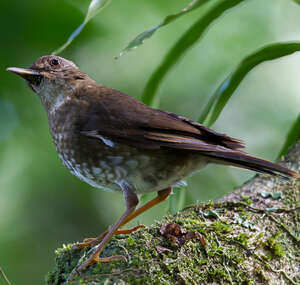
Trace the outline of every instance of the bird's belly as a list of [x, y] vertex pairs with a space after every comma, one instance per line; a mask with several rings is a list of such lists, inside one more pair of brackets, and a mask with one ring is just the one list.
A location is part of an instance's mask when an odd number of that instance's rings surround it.
[[181, 156], [177, 154], [176, 155], [171, 152], [150, 151], [140, 150], [126, 145], [114, 143], [110, 145], [104, 143], [99, 140], [99, 144], [95, 145], [95, 141], [93, 138], [93, 144], [89, 144], [90, 139], [86, 139], [86, 145], [69, 143], [75, 140], [65, 140], [63, 134], [52, 136], [59, 156], [63, 163], [69, 170], [73, 174], [83, 181], [95, 187], [111, 191], [121, 191], [120, 185], [125, 181], [134, 187], [137, 193], [144, 193], [158, 191], [166, 188], [175, 184], [196, 170], [201, 168], [207, 164], [196, 158], [191, 160], [189, 155], [185, 154]]

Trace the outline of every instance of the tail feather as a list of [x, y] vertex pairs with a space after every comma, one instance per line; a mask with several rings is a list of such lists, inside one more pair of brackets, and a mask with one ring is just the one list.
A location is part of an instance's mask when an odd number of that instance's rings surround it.
[[252, 170], [257, 172], [270, 174], [273, 175], [279, 175], [286, 178], [294, 177], [295, 178], [300, 179], [300, 174], [297, 173], [289, 169], [278, 164], [274, 163], [258, 158], [254, 157], [242, 152], [211, 152], [206, 154], [209, 155], [207, 156], [216, 158], [217, 160], [220, 159], [224, 162], [226, 162], [231, 165]]

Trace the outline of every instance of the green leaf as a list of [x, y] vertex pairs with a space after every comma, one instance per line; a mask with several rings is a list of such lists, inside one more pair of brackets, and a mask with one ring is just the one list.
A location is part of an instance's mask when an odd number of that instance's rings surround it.
[[[207, 126], [211, 126], [217, 119], [225, 106], [240, 83], [248, 73], [251, 70], [256, 66], [262, 62], [279, 58], [293, 53], [300, 50], [300, 42], [291, 42], [289, 43], [277, 43], [266, 46], [251, 54], [242, 60], [235, 70], [226, 78], [211, 97], [202, 112], [198, 121], [201, 123], [205, 123]], [[299, 121], [298, 123], [298, 131], [299, 129]]]
[[88, 22], [94, 17], [107, 5], [112, 1], [110, 0], [91, 0], [87, 13], [83, 22], [69, 37], [67, 41], [60, 47], [54, 51], [53, 50], [52, 54], [56, 55], [60, 53], [68, 47], [72, 42], [79, 34], [83, 29]]
[[224, 0], [220, 1], [211, 8], [194, 23], [181, 37], [169, 51], [165, 57], [162, 62], [158, 67], [153, 73], [147, 83], [144, 91], [142, 95], [142, 101], [148, 105], [152, 105], [155, 100], [156, 102], [155, 95], [159, 86], [167, 74], [170, 70], [188, 50], [190, 48], [198, 41], [209, 26], [209, 25], [227, 10], [246, 0]]
[[298, 115], [298, 117], [289, 131], [285, 142], [279, 155], [278, 159], [282, 156], [286, 154], [290, 146], [297, 142], [300, 138], [300, 115]]
[[111, 2], [111, 0], [92, 0], [88, 9], [88, 11], [84, 20], [84, 23], [86, 23], [98, 14], [105, 6]]
[[128, 44], [126, 48], [121, 51], [119, 56], [121, 56], [126, 53], [138, 47], [143, 44], [145, 40], [149, 38], [160, 28], [167, 25], [172, 22], [174, 21], [181, 16], [186, 14], [187, 13], [192, 11], [209, 1], [210, 0], [192, 0], [184, 9], [177, 13], [169, 15], [168, 16], [164, 18], [163, 22], [145, 31], [140, 34], [133, 40]]

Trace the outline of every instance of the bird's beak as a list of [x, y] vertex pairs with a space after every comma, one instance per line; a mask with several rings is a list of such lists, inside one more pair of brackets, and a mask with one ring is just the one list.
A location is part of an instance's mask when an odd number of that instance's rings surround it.
[[42, 75], [40, 71], [34, 69], [28, 68], [24, 68], [10, 67], [6, 70], [9, 71], [18, 75], [25, 79], [30, 87], [34, 90], [33, 86], [38, 86], [44, 76]]
[[9, 71], [18, 75], [29, 81], [35, 77], [40, 76], [41, 76], [40, 72], [36, 70], [28, 68], [20, 68], [14, 67], [10, 67], [6, 70]]

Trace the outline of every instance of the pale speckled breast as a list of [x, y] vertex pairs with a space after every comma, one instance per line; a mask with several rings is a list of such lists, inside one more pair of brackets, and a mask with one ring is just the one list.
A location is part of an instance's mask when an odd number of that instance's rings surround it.
[[[136, 173], [140, 169], [146, 169], [150, 161], [150, 158], [141, 154], [132, 155], [134, 154], [125, 149], [127, 148], [116, 144], [112, 147], [106, 145], [100, 140], [98, 142], [102, 149], [101, 151], [98, 150], [90, 157], [90, 149], [85, 156], [85, 152], [77, 146], [67, 142], [68, 133], [60, 133], [52, 136], [59, 156], [62, 162], [70, 171], [73, 174], [80, 179], [94, 187], [100, 188], [111, 191], [119, 191], [121, 190], [119, 185], [121, 181], [128, 180], [132, 173]], [[114, 155], [116, 151], [118, 151], [118, 155]]]
[[[64, 165], [75, 175], [82, 180], [94, 187], [100, 188], [111, 191], [122, 191], [120, 186], [123, 182], [127, 182], [135, 188], [137, 193], [142, 193], [158, 191], [175, 184], [196, 170], [205, 166], [206, 162], [199, 158], [198, 154], [186, 153], [178, 154], [173, 151], [159, 152], [141, 150], [122, 144], [111, 141], [106, 141], [100, 138], [92, 138], [82, 135], [76, 129], [76, 125], [68, 115], [63, 117], [52, 114], [50, 126], [50, 130], [59, 156]], [[191, 156], [196, 157], [191, 160]]]

